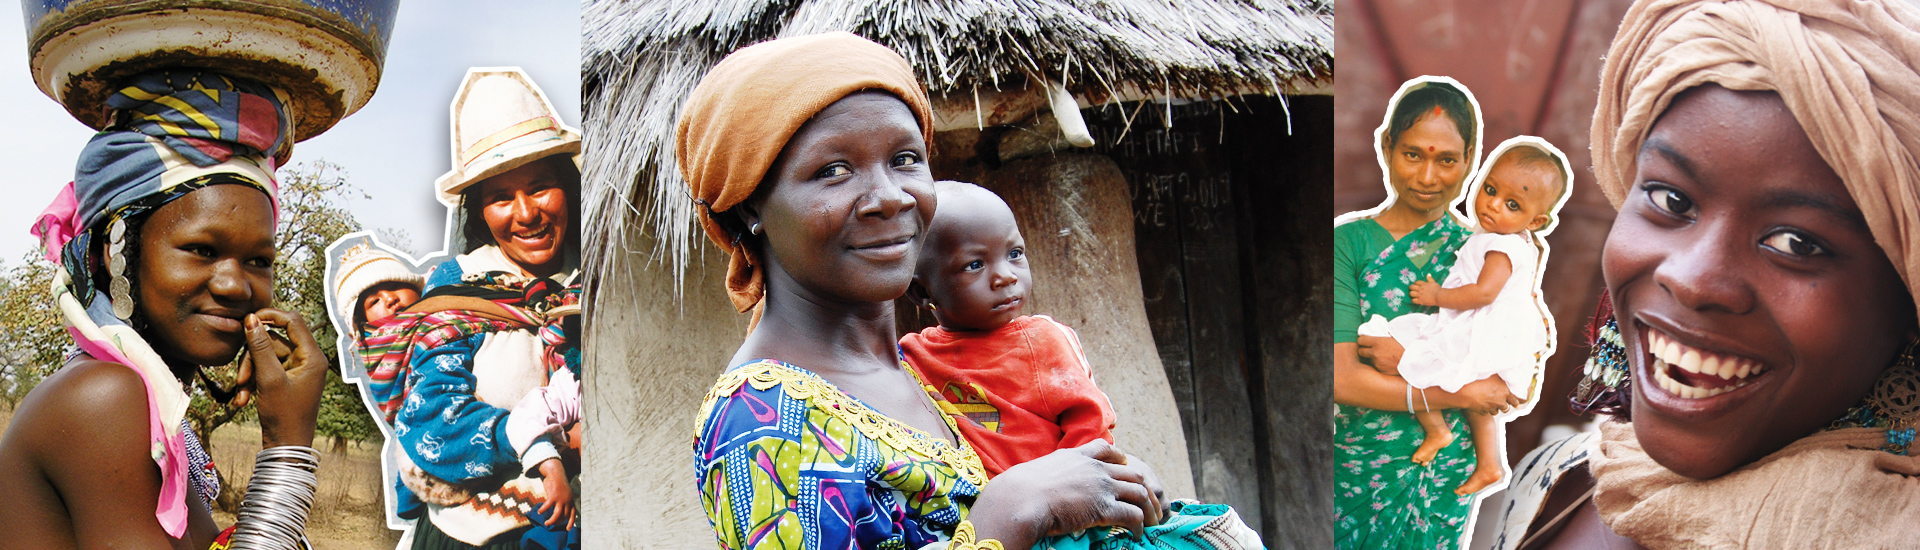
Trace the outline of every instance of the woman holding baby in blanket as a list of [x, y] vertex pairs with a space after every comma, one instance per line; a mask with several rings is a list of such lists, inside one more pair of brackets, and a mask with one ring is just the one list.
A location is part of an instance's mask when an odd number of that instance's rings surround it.
[[437, 185], [441, 202], [459, 209], [465, 252], [434, 267], [422, 285], [397, 259], [371, 250], [343, 261], [335, 293], [343, 318], [352, 320], [374, 400], [399, 445], [396, 514], [415, 521], [412, 548], [577, 548], [580, 539], [571, 483], [578, 476], [579, 353], [568, 337], [578, 331], [577, 235], [579, 176], [573, 158], [580, 149], [578, 134], [560, 124], [540, 90], [518, 69], [471, 70], [453, 104], [455, 166]]

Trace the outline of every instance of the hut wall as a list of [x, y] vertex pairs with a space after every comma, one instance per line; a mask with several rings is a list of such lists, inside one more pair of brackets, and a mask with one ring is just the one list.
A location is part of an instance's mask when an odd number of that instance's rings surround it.
[[1239, 226], [1243, 228], [1240, 252], [1248, 346], [1250, 396], [1258, 415], [1264, 407], [1264, 443], [1267, 460], [1258, 474], [1265, 492], [1263, 514], [1270, 519], [1265, 534], [1271, 548], [1330, 548], [1334, 546], [1332, 429], [1326, 420], [1332, 417], [1331, 330], [1286, 329], [1290, 327], [1324, 327], [1332, 315], [1332, 282], [1324, 275], [1332, 272], [1332, 226], [1316, 215], [1332, 202], [1333, 97], [1317, 96], [1291, 99], [1292, 135], [1274, 132], [1269, 118], [1228, 118], [1227, 139], [1238, 145], [1233, 151]]
[[653, 250], [653, 236], [639, 229], [647, 225], [631, 220], [624, 224], [631, 251], [611, 277], [589, 283], [585, 330], [587, 341], [583, 387], [584, 438], [590, 450], [583, 454], [582, 497], [584, 541], [586, 548], [682, 549], [711, 547], [714, 539], [692, 479], [692, 443], [698, 406], [746, 333], [746, 315], [736, 314], [722, 289], [728, 259], [712, 246], [700, 242], [687, 270], [683, 300], [676, 303], [673, 279], [667, 267], [650, 260], [645, 252]]
[[[1126, 180], [1112, 159], [1051, 142], [1059, 132], [1044, 114], [1019, 126], [945, 132], [936, 137], [935, 177], [975, 182], [999, 194], [1013, 210], [1027, 245], [1034, 282], [1025, 314], [1046, 314], [1076, 329], [1098, 382], [1114, 407], [1118, 420], [1113, 434], [1119, 447], [1154, 467], [1169, 498], [1195, 498], [1196, 490], [1175, 399], [1154, 348], [1134, 250], [1133, 223]], [[901, 331], [917, 330], [933, 322], [930, 316], [901, 301]]]
[[1266, 97], [1242, 97], [1229, 102], [1203, 102], [1172, 107], [1170, 126], [1164, 104], [1122, 114], [1122, 109], [1089, 109], [1089, 123], [1100, 143], [1095, 149], [1115, 160], [1129, 182], [1142, 287], [1154, 340], [1176, 398], [1200, 500], [1230, 504], [1275, 548], [1320, 548], [1332, 545], [1331, 414], [1330, 334], [1324, 321], [1331, 316], [1330, 288], [1323, 277], [1330, 269], [1331, 229], [1318, 214], [1331, 206], [1333, 101], [1329, 97]]

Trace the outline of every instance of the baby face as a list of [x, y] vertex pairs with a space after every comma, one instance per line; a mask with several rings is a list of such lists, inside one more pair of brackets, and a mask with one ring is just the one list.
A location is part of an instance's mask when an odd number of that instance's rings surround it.
[[966, 331], [994, 330], [1020, 315], [1030, 286], [1030, 272], [1024, 242], [1010, 209], [985, 189], [972, 188], [962, 192], [940, 194], [941, 208], [930, 230], [931, 235], [916, 273], [916, 280], [925, 290], [936, 318], [945, 329]]
[[370, 324], [387, 319], [405, 310], [420, 299], [420, 294], [417, 288], [405, 283], [389, 281], [372, 286], [361, 294], [361, 309], [366, 323]]
[[1549, 164], [1524, 164], [1514, 160], [1510, 154], [1496, 161], [1475, 195], [1477, 218], [1483, 230], [1500, 234], [1515, 234], [1525, 230], [1538, 230], [1549, 221], [1548, 212], [1558, 197], [1556, 190], [1557, 174]]

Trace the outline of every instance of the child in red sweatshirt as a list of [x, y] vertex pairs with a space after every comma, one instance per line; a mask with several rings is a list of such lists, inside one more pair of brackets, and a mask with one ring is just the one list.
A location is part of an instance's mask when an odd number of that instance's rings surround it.
[[908, 361], [953, 409], [946, 411], [967, 420], [958, 423], [965, 437], [975, 448], [990, 475], [1062, 448], [1076, 447], [1098, 438], [1111, 442], [1115, 416], [1106, 395], [1096, 386], [1074, 330], [1045, 316], [1020, 315], [1032, 282], [1023, 242], [1010, 207], [995, 194], [971, 183], [943, 181], [936, 183], [938, 210], [926, 233], [910, 296], [933, 313], [940, 325], [904, 337], [900, 343]]

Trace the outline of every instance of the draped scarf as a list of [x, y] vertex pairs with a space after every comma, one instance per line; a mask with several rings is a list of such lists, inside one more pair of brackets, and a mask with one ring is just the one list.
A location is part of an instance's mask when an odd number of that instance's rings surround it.
[[1454, 263], [1457, 251], [1471, 234], [1450, 214], [1442, 214], [1440, 218], [1415, 229], [1386, 248], [1361, 270], [1360, 303], [1361, 319], [1377, 314], [1390, 319], [1409, 313], [1433, 313], [1438, 308], [1413, 304], [1407, 294], [1407, 290], [1413, 282], [1431, 277], [1438, 282], [1445, 279]]
[[[133, 367], [145, 383], [148, 405], [150, 452], [163, 477], [155, 516], [169, 536], [180, 538], [188, 524], [186, 493], [192, 473], [182, 427], [189, 399], [182, 382], [127, 320], [132, 298], [110, 289], [97, 289], [95, 272], [134, 269], [130, 266], [107, 267], [131, 244], [123, 241], [126, 226], [170, 202], [208, 185], [239, 184], [262, 190], [278, 210], [274, 168], [291, 153], [290, 122], [284, 93], [258, 83], [204, 72], [183, 70], [150, 72], [132, 78], [105, 102], [113, 112], [114, 125], [90, 138], [78, 162], [74, 181], [63, 187], [51, 205], [36, 220], [31, 231], [41, 240], [48, 260], [57, 263], [51, 296], [79, 350], [97, 359]], [[94, 258], [96, 248], [106, 253]]]
[[1592, 457], [1590, 466], [1598, 487], [1593, 500], [1603, 521], [1615, 532], [1650, 548], [1746, 548], [1750, 549], [1855, 548], [1911, 548], [1920, 537], [1920, 458], [1881, 452], [1885, 430], [1854, 428], [1818, 432], [1738, 469], [1713, 479], [1694, 480], [1668, 470], [1648, 456], [1637, 440], [1630, 422], [1606, 421], [1601, 426], [1600, 452]]

